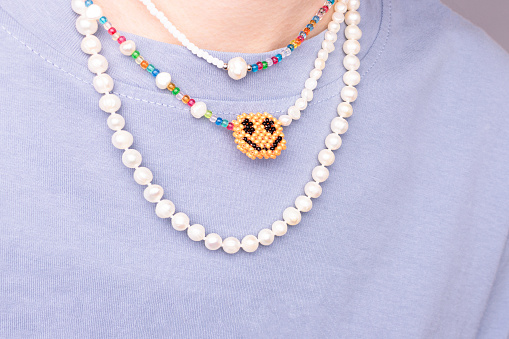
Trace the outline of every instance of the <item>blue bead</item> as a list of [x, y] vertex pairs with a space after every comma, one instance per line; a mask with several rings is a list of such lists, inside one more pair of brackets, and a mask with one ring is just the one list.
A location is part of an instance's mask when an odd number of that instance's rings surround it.
[[161, 72], [157, 69], [155, 69], [152, 71], [152, 75], [155, 77]]
[[86, 0], [85, 2], [85, 6], [88, 7], [93, 4], [93, 1], [91, 0]]
[[108, 21], [106, 17], [104, 16], [102, 16], [99, 20], [101, 24], [104, 24]]
[[315, 22], [319, 22], [320, 20], [321, 19], [317, 16], [315, 16], [311, 19], [315, 21]]
[[216, 121], [215, 122], [216, 125], [221, 125], [222, 121], [222, 118], [218, 117]]
[[329, 0], [327, 1], [331, 2], [332, 6], [335, 2], [335, 0]]
[[309, 23], [306, 27], [311, 31], [314, 29], [314, 26], [310, 24]]
[[298, 34], [301, 36], [305, 39], [307, 36], [307, 34], [303, 31], [302, 31]]
[[252, 68], [252, 72], [257, 72], [258, 70], [258, 66], [256, 64], [252, 64], [251, 66]]
[[279, 63], [282, 59], [282, 55], [281, 54], [277, 54], [276, 56], [278, 60]]
[[289, 44], [287, 47], [292, 51], [294, 50], [294, 45], [293, 44]]

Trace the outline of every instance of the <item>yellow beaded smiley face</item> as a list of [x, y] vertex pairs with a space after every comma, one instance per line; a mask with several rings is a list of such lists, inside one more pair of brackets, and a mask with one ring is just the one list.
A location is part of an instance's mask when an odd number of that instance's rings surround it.
[[283, 128], [280, 122], [270, 114], [266, 113], [244, 113], [237, 116], [237, 119], [233, 121], [234, 126], [233, 130], [233, 134], [238, 149], [247, 155], [251, 159], [261, 158], [270, 159], [274, 159], [281, 154], [281, 151], [286, 149], [286, 140], [284, 139]]

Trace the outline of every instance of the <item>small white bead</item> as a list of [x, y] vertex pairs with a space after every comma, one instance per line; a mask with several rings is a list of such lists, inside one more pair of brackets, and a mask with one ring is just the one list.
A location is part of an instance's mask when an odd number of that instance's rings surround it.
[[160, 201], [159, 201], [156, 206], [155, 211], [156, 215], [160, 218], [169, 218], [174, 214], [175, 210], [175, 206], [173, 202], [169, 200], [165, 199]]
[[274, 239], [274, 233], [269, 229], [262, 229], [258, 234], [258, 239], [260, 244], [267, 246], [273, 243]]
[[333, 32], [338, 33], [341, 27], [340, 23], [337, 23], [333, 21], [331, 21], [328, 25], [328, 30], [332, 31]]
[[304, 189], [306, 195], [312, 198], [317, 198], [321, 195], [322, 191], [322, 189], [320, 185], [316, 182], [315, 181], [311, 181], [306, 184]]
[[220, 248], [222, 244], [222, 239], [218, 234], [214, 233], [209, 233], [205, 238], [205, 246], [210, 250], [216, 250]]
[[314, 180], [320, 183], [325, 181], [328, 179], [329, 175], [329, 171], [326, 167], [322, 166], [317, 166], [313, 169], [312, 174], [312, 176]]
[[85, 5], [84, 0], [72, 0], [71, 4], [73, 11], [80, 15], [84, 14], [87, 8]]
[[194, 241], [200, 241], [204, 239], [205, 237], [205, 229], [203, 225], [199, 224], [195, 224], [187, 228], [187, 234], [190, 239]]
[[279, 118], [280, 123], [281, 121], [282, 126], [289, 126], [291, 124], [292, 120], [292, 118], [288, 115], [281, 115]]
[[347, 85], [354, 86], [358, 85], [361, 79], [360, 80], [360, 75], [357, 71], [353, 70], [352, 70], [344, 73], [343, 78], [344, 83]]
[[112, 26], [110, 22], [107, 22], [104, 24], [103, 25], [104, 30], [108, 31]]
[[111, 36], [112, 40], [116, 41], [120, 38], [120, 34], [118, 32], [116, 33], [115, 33]]
[[343, 102], [339, 104], [337, 108], [337, 112], [340, 117], [346, 118], [350, 117], [353, 113], [353, 110], [352, 105], [346, 102]]
[[305, 88], [301, 91], [301, 97], [307, 101], [312, 101], [313, 97], [313, 91], [309, 89]]
[[145, 188], [144, 193], [144, 198], [148, 201], [154, 203], [160, 201], [161, 197], [163, 196], [164, 192], [163, 188], [159, 185], [150, 185]]
[[328, 60], [329, 53], [324, 49], [320, 49], [318, 53], [317, 52], [317, 56], [318, 58], [323, 60], [326, 61]]
[[275, 236], [282, 236], [286, 234], [287, 232], [287, 226], [286, 222], [279, 220], [277, 221], [275, 221], [272, 225], [272, 230]]
[[113, 94], [105, 94], [100, 98], [99, 103], [99, 107], [105, 112], [109, 113], [113, 113], [119, 110], [121, 106], [121, 101], [119, 97], [117, 95]]
[[122, 130], [115, 132], [112, 136], [112, 142], [115, 147], [119, 149], [125, 149], [129, 148], [132, 144], [133, 142], [133, 138], [132, 134], [124, 130]]
[[125, 125], [125, 121], [123, 117], [119, 114], [114, 113], [110, 115], [107, 120], [107, 124], [110, 129], [117, 131], [122, 129]]
[[149, 168], [144, 167], [140, 167], [135, 170], [135, 171], [133, 175], [134, 179], [138, 184], [142, 185], [146, 185], [150, 183], [153, 179], [153, 175]]
[[358, 0], [349, 0], [347, 3], [347, 7], [349, 11], [356, 11], [360, 6], [360, 1]]
[[245, 77], [247, 73], [248, 66], [245, 60], [241, 57], [235, 57], [228, 62], [228, 73], [231, 78], [235, 80], [237, 80], [241, 79]]
[[331, 150], [327, 149], [323, 149], [323, 150], [319, 152], [318, 157], [319, 162], [323, 165], [325, 166], [329, 166], [333, 164], [335, 160], [335, 156], [333, 152]]
[[112, 91], [114, 86], [114, 83], [112, 77], [105, 73], [101, 73], [103, 74], [96, 75], [93, 80], [93, 84], [96, 91], [100, 93], [107, 93]]
[[342, 140], [340, 136], [339, 135], [335, 133], [331, 133], [326, 137], [325, 142], [326, 147], [332, 150], [336, 150], [340, 148], [342, 144]]
[[189, 226], [189, 218], [185, 213], [181, 212], [174, 214], [171, 221], [172, 225], [172, 226], [175, 230], [182, 231], [188, 228]]
[[334, 43], [330, 41], [326, 40], [324, 40], [323, 42], [322, 40], [322, 45], [321, 45], [323, 49], [327, 51], [328, 53], [332, 53], [335, 49]]
[[335, 32], [331, 31], [327, 31], [324, 36], [324, 39], [333, 43], [337, 41], [337, 34]]
[[160, 89], [166, 89], [169, 84], [170, 84], [171, 80], [171, 76], [169, 73], [165, 72], [162, 72], [157, 75], [155, 80], [156, 82], [156, 86]]
[[131, 56], [136, 50], [136, 45], [134, 41], [130, 40], [126, 40], [126, 41], [121, 44], [120, 44], [119, 48], [122, 54], [127, 56]]
[[331, 122], [331, 130], [336, 133], [340, 134], [344, 134], [348, 129], [348, 121], [345, 119], [341, 117], [335, 117]]
[[259, 246], [259, 242], [257, 237], [253, 235], [246, 235], [242, 240], [242, 244], [241, 244], [244, 251], [249, 252], [253, 252], [257, 250]]
[[297, 120], [299, 119], [301, 115], [301, 111], [295, 106], [291, 106], [288, 110], [288, 114], [293, 120]]
[[335, 12], [344, 13], [347, 11], [347, 7], [345, 3], [338, 1], [337, 1], [335, 5]]
[[308, 197], [303, 195], [296, 198], [295, 203], [296, 208], [302, 212], [309, 212], [312, 208], [312, 200]]
[[139, 166], [140, 165], [142, 161], [142, 157], [139, 151], [132, 149], [128, 149], [126, 150], [125, 150], [122, 156], [122, 161], [126, 167], [130, 168], [134, 168]]
[[310, 78], [312, 78], [316, 80], [319, 80], [322, 75], [322, 70], [315, 68], [310, 72]]
[[101, 7], [96, 4], [92, 4], [87, 8], [85, 12], [85, 16], [89, 19], [93, 20], [97, 20], [103, 16], [103, 12], [101, 8]]
[[350, 25], [345, 28], [345, 33], [346, 39], [360, 40], [362, 36], [362, 32], [358, 26], [354, 25]]
[[289, 225], [297, 225], [301, 220], [301, 213], [294, 207], [289, 207], [284, 210], [283, 215], [283, 220]]
[[306, 109], [307, 107], [307, 100], [303, 98], [300, 98], [296, 100], [295, 105], [301, 111]]
[[360, 13], [355, 10], [349, 10], [345, 15], [345, 23], [348, 25], [357, 25], [360, 23], [361, 19]]
[[343, 50], [345, 53], [346, 54], [351, 54], [355, 55], [359, 53], [361, 48], [360, 43], [356, 40], [345, 40], [345, 41], [343, 44]]
[[191, 108], [191, 114], [196, 118], [200, 118], [204, 116], [206, 114], [207, 110], [206, 104], [202, 102], [196, 102]]
[[317, 86], [317, 80], [313, 78], [308, 78], [305, 82], [305, 88], [312, 90], [314, 90]]
[[356, 88], [352, 86], [344, 86], [341, 91], [341, 97], [344, 101], [348, 102], [352, 102], [356, 100], [357, 98], [358, 93]]
[[222, 243], [223, 250], [227, 253], [232, 254], [238, 252], [241, 246], [240, 241], [235, 237], [229, 237], [225, 239], [224, 239]]
[[336, 11], [336, 12], [333, 13], [332, 18], [333, 22], [337, 23], [338, 24], [342, 24], [340, 23], [344, 22], [344, 13]]
[[315, 68], [321, 71], [322, 70], [325, 68], [325, 61], [323, 59], [317, 58], [315, 60], [314, 66], [315, 64]]
[[343, 62], [344, 67], [348, 70], [357, 70], [360, 66], [360, 61], [356, 55], [349, 54], [344, 57]]
[[101, 50], [101, 43], [97, 37], [93, 35], [89, 35], [84, 37], [81, 43], [81, 48], [84, 53], [89, 54], [95, 54], [100, 52]]
[[96, 20], [91, 20], [87, 18], [83, 15], [82, 15], [76, 19], [76, 28], [80, 34], [85, 35], [89, 35], [93, 34], [97, 31], [98, 27], [98, 24]]
[[99, 54], [94, 54], [89, 57], [88, 62], [88, 69], [93, 73], [101, 73], [105, 72], [108, 68], [108, 62], [106, 58], [103, 55]]
[[164, 13], [159, 11], [156, 15], [156, 18], [161, 21], [161, 19], [162, 21], [164, 17], [165, 19]]

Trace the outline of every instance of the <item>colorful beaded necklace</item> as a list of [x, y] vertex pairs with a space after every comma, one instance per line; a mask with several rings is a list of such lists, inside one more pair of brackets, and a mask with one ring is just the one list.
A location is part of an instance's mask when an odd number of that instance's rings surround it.
[[[178, 231], [186, 231], [190, 239], [194, 241], [204, 241], [205, 247], [210, 250], [222, 249], [229, 254], [237, 253], [241, 248], [246, 252], [254, 252], [262, 245], [267, 246], [272, 244], [276, 236], [280, 237], [287, 233], [288, 225], [294, 226], [301, 222], [302, 212], [309, 212], [313, 206], [312, 199], [318, 198], [322, 193], [321, 183], [327, 180], [329, 176], [329, 171], [327, 167], [332, 165], [335, 160], [334, 150], [339, 149], [342, 143], [341, 135], [347, 131], [348, 123], [346, 119], [352, 115], [353, 111], [350, 103], [357, 99], [357, 91], [354, 86], [359, 83], [360, 78], [349, 70], [358, 48], [353, 49], [353, 45], [345, 43], [343, 47], [346, 54], [343, 63], [348, 71], [344, 73], [343, 80], [346, 84], [341, 91], [342, 102], [337, 107], [338, 117], [333, 118], [330, 125], [332, 132], [325, 139], [325, 148], [318, 153], [318, 162], [321, 164], [313, 168], [311, 175], [313, 180], [305, 184], [304, 191], [305, 195], [298, 196], [295, 201], [295, 207], [291, 206], [285, 209], [281, 220], [275, 221], [270, 228], [265, 228], [259, 231], [257, 236], [253, 235], [247, 235], [240, 240], [235, 237], [228, 237], [224, 239], [217, 233], [206, 234], [204, 226], [200, 224], [191, 224], [188, 215], [182, 212], [175, 213], [176, 209], [174, 203], [167, 199], [163, 199], [164, 191], [161, 186], [153, 183], [153, 175], [150, 169], [140, 166], [142, 162], [142, 156], [137, 150], [130, 148], [133, 143], [133, 135], [124, 129], [125, 120], [118, 112], [121, 106], [120, 99], [116, 96], [110, 93], [114, 87], [113, 79], [105, 73], [108, 67], [108, 63], [104, 56], [100, 55], [101, 47], [100, 41], [93, 35], [97, 30], [98, 26], [97, 21], [103, 15], [100, 7], [96, 5], [85, 6], [84, 0], [72, 0], [72, 7], [80, 16], [76, 22], [76, 29], [85, 36], [80, 46], [84, 52], [90, 55], [88, 65], [90, 71], [96, 74], [93, 81], [93, 85], [97, 92], [101, 93], [100, 108], [110, 114], [107, 120], [108, 127], [113, 130], [112, 143], [117, 149], [123, 150], [122, 161], [125, 166], [135, 169], [133, 176], [138, 184], [147, 186], [144, 190], [144, 198], [148, 201], [156, 204], [155, 212], [158, 217], [171, 219], [171, 226]], [[360, 21], [360, 16], [357, 10], [360, 4], [360, 0], [341, 0], [334, 5], [336, 11], [342, 14], [348, 9], [344, 19], [348, 26], [344, 30], [348, 40], [359, 40], [362, 34], [357, 25]]]

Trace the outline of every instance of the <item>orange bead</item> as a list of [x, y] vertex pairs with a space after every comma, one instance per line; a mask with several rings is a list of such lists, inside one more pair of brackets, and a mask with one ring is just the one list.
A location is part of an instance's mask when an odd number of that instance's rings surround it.
[[186, 104], [189, 102], [190, 98], [188, 95], [184, 95], [183, 99], [182, 97], [182, 101], [185, 105]]
[[175, 84], [174, 84], [170, 82], [167, 87], [167, 88], [169, 91], [173, 91], [175, 88], [176, 87]]
[[144, 69], [146, 69], [149, 65], [149, 63], [145, 60], [141, 62], [140, 66]]

